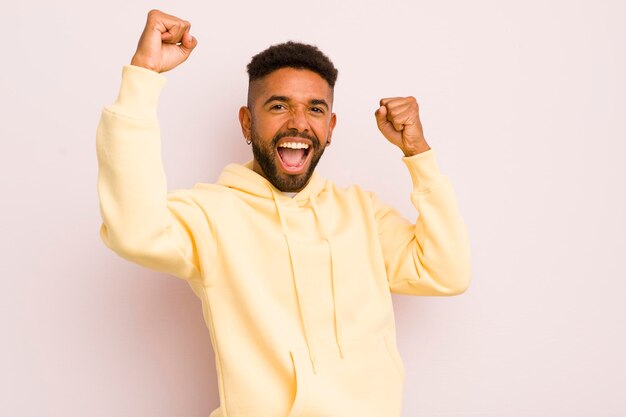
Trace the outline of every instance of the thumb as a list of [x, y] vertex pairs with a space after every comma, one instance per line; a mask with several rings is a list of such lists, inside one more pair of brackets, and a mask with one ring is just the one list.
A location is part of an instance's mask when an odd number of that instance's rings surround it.
[[184, 55], [189, 56], [198, 43], [197, 39], [188, 32], [186, 32], [183, 36], [180, 43], [179, 47]]
[[376, 120], [379, 127], [386, 122], [388, 122], [386, 118], [387, 112], [387, 110], [385, 106], [381, 106], [376, 110], [375, 114]]
[[387, 118], [387, 108], [383, 105], [378, 108], [375, 113], [376, 120], [378, 127], [381, 132], [385, 137], [390, 138], [395, 133], [397, 133], [392, 124]]

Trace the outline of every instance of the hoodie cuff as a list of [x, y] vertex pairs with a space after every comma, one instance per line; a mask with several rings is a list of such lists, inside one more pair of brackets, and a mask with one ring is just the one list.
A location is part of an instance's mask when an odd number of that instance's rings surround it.
[[157, 108], [159, 95], [166, 81], [166, 77], [153, 71], [141, 67], [130, 65], [124, 65], [122, 72], [122, 80], [120, 90], [117, 98], [113, 105], [108, 108], [112, 111], [132, 118], [141, 119], [156, 119], [157, 115]]
[[435, 153], [433, 149], [428, 150], [413, 156], [407, 157], [402, 157], [403, 162], [405, 163], [410, 173], [413, 185], [413, 192], [424, 193], [436, 187], [441, 182], [444, 177], [440, 172], [435, 157]]

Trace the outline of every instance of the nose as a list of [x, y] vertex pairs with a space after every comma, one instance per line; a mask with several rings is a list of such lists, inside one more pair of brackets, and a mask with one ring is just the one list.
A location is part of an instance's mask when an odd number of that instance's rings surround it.
[[302, 132], [309, 131], [310, 127], [307, 119], [305, 110], [300, 108], [294, 108], [290, 113], [290, 119], [289, 117], [287, 128], [290, 129], [297, 130], [298, 132]]

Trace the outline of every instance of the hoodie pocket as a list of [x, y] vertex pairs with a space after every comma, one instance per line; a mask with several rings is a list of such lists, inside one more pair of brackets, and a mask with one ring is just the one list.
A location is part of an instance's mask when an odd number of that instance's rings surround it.
[[294, 400], [287, 417], [299, 417], [303, 412], [305, 401], [305, 396], [308, 384], [308, 380], [304, 366], [302, 366], [302, 360], [299, 354], [291, 350], [290, 352], [296, 383]]
[[389, 378], [398, 379], [402, 385], [404, 381], [404, 368], [399, 354], [391, 336], [384, 331], [373, 336], [362, 339], [347, 342], [348, 347], [352, 349], [353, 354], [358, 356], [361, 363], [355, 371], [355, 372], [367, 370], [371, 375], [377, 375], [378, 378]]
[[307, 389], [307, 396], [304, 413], [307, 416], [319, 416], [400, 417], [402, 405], [403, 379], [401, 364], [393, 343], [393, 338], [382, 332], [366, 337], [342, 342], [344, 356], [340, 356], [336, 346], [316, 350], [318, 374], [311, 374], [310, 385]]

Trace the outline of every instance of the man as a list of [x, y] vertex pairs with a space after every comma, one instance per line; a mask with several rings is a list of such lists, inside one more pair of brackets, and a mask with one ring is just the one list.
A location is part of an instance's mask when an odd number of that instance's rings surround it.
[[185, 61], [198, 42], [189, 32], [190, 23], [158, 11], [151, 11], [131, 64], [124, 67], [120, 93], [114, 105], [104, 108], [97, 135], [99, 190], [103, 220], [101, 235], [106, 245], [128, 260], [186, 279], [200, 300], [215, 352], [221, 405], [211, 417], [267, 417], [290, 416], [333, 417], [391, 417], [400, 415], [404, 370], [396, 348], [391, 292], [418, 295], [452, 295], [462, 293], [469, 284], [470, 261], [468, 240], [449, 180], [440, 174], [432, 151], [424, 139], [415, 98], [383, 98], [375, 116], [381, 133], [402, 150], [414, 186], [411, 199], [420, 214], [415, 225], [357, 186], [342, 189], [318, 176], [313, 169], [331, 140], [336, 118], [332, 112], [333, 88], [338, 73], [328, 58], [315, 47], [294, 43], [278, 44], [255, 56], [247, 68], [250, 76], [248, 102], [239, 112], [242, 132], [253, 151], [254, 160], [244, 165], [228, 164], [216, 184], [198, 184], [191, 189], [167, 193], [161, 159], [156, 107], [165, 72]]

